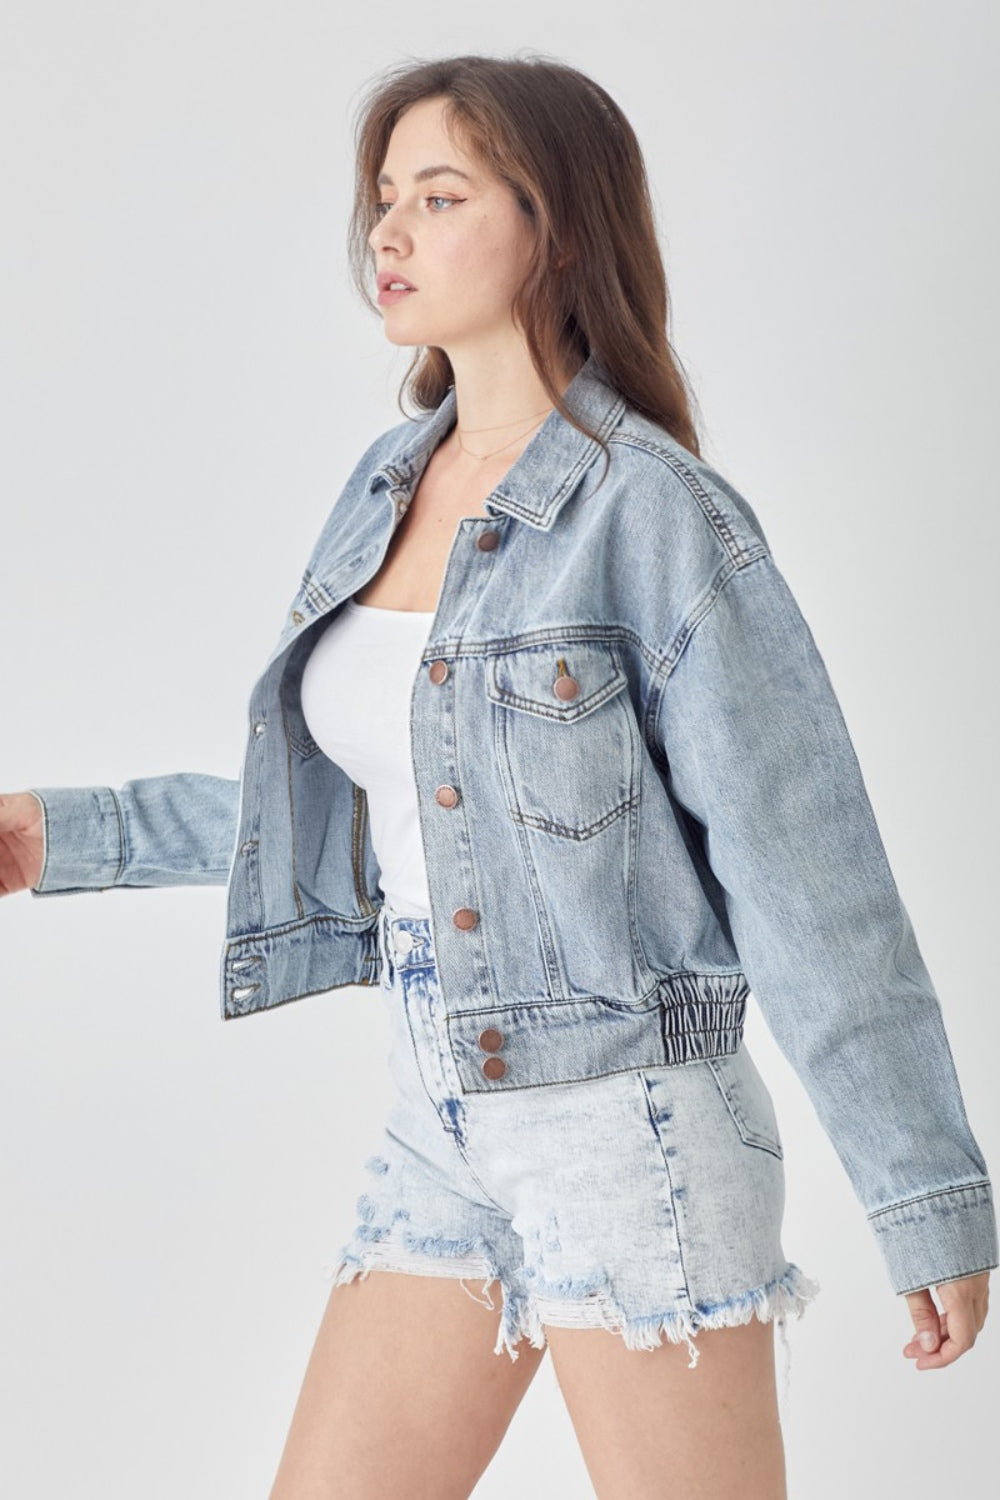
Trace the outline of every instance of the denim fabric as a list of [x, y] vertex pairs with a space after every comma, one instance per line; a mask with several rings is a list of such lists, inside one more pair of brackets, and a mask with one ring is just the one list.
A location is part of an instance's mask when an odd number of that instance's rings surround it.
[[[484, 504], [483, 514], [459, 520], [410, 702], [412, 750], [429, 884], [436, 964], [458, 1092], [464, 1100], [737, 1054], [750, 992], [811, 1099], [873, 1228], [897, 1293], [998, 1265], [997, 1227], [986, 1163], [969, 1126], [937, 996], [891, 872], [848, 731], [815, 640], [776, 564], [753, 508], [718, 472], [625, 402], [593, 355], [564, 394], [568, 407], [600, 433], [609, 453], [554, 410]], [[377, 921], [382, 901], [364, 791], [318, 749], [303, 718], [299, 685], [310, 648], [335, 611], [376, 574], [429, 456], [456, 420], [453, 389], [435, 412], [384, 432], [361, 457], [320, 533], [274, 649], [251, 693], [242, 773], [235, 781], [186, 772], [108, 787], [35, 789], [45, 809], [46, 864], [35, 893], [154, 884], [226, 882], [229, 903], [220, 974], [222, 1016], [244, 1017], [321, 990], [380, 983]], [[479, 1037], [492, 1028], [506, 1038], [500, 1060], [486, 1056]]]
[[[621, 1334], [628, 1348], [648, 1349], [663, 1341], [686, 1342], [693, 1369], [702, 1353], [695, 1344], [698, 1330], [775, 1319], [784, 1338], [787, 1315], [800, 1316], [818, 1289], [782, 1252], [781, 1231], [785, 1194], [782, 1145], [772, 1099], [744, 1044], [719, 1058], [621, 1071], [571, 1084], [465, 1093], [454, 1062], [428, 918], [401, 916], [385, 905], [380, 923], [382, 993], [388, 1013], [393, 1104], [366, 1166], [370, 1176], [357, 1202], [359, 1222], [327, 1274], [336, 1286], [377, 1269], [481, 1280], [480, 1300], [494, 1308], [492, 1280], [502, 1301], [495, 1352], [515, 1358], [521, 1337], [542, 1348], [545, 1326], [604, 1328]], [[499, 1033], [486, 1039], [497, 1056], [505, 1043]]]

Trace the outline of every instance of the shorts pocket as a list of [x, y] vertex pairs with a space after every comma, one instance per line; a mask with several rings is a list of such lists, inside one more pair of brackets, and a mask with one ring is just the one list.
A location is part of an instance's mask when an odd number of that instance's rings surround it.
[[783, 1161], [783, 1147], [772, 1097], [744, 1042], [736, 1053], [703, 1060], [709, 1069], [744, 1144], [770, 1152]]

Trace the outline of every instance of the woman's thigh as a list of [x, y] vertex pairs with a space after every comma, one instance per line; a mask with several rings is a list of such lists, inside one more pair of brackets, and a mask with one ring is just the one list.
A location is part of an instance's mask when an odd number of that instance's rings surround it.
[[[516, 1362], [494, 1352], [500, 1314], [469, 1294], [458, 1277], [380, 1270], [333, 1287], [309, 1361], [269, 1500], [386, 1500], [387, 1496], [406, 1495], [408, 1500], [466, 1500], [494, 1454], [545, 1352], [521, 1341]], [[495, 1310], [499, 1305], [499, 1287], [489, 1286]]]
[[774, 1323], [753, 1319], [745, 1325], [699, 1331], [701, 1358], [692, 1372], [683, 1345], [664, 1344], [650, 1350], [630, 1350], [609, 1331], [595, 1329], [547, 1328], [554, 1369], [598, 1500], [760, 1500], [786, 1500], [785, 1465], [775, 1380]]

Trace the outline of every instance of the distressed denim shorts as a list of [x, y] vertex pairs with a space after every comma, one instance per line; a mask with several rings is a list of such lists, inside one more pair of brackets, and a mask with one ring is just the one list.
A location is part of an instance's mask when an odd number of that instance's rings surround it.
[[380, 915], [381, 990], [390, 1026], [389, 1066], [396, 1090], [356, 1208], [360, 1221], [325, 1277], [336, 1285], [381, 1269], [482, 1281], [483, 1305], [494, 1307], [487, 1288], [496, 1280], [503, 1298], [495, 1353], [517, 1358], [516, 1343], [525, 1336], [534, 1347], [545, 1346], [544, 1326], [601, 1327], [621, 1333], [629, 1349], [685, 1340], [693, 1369], [698, 1362], [697, 1330], [777, 1319], [787, 1355], [786, 1317], [799, 1316], [819, 1287], [784, 1257], [780, 1237], [785, 1191], [782, 1149], [771, 1095], [744, 1045], [732, 1056], [616, 1072], [595, 1079], [463, 1095], [452, 1061], [428, 918], [397, 915], [387, 904]]

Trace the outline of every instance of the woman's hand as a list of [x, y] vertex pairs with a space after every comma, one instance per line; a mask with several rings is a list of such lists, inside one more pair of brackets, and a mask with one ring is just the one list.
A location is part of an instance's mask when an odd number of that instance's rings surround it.
[[36, 885], [41, 876], [44, 850], [43, 818], [41, 806], [37, 798], [29, 792], [0, 795], [0, 895], [7, 895]]
[[[920, 1370], [940, 1368], [953, 1362], [972, 1347], [987, 1315], [989, 1300], [989, 1270], [978, 1274], [939, 1284], [936, 1289], [943, 1308], [939, 1315], [929, 1288], [905, 1294], [915, 1329], [915, 1336], [902, 1350], [904, 1357], [917, 1359], [916, 1368]], [[928, 1348], [920, 1341], [928, 1335]]]

